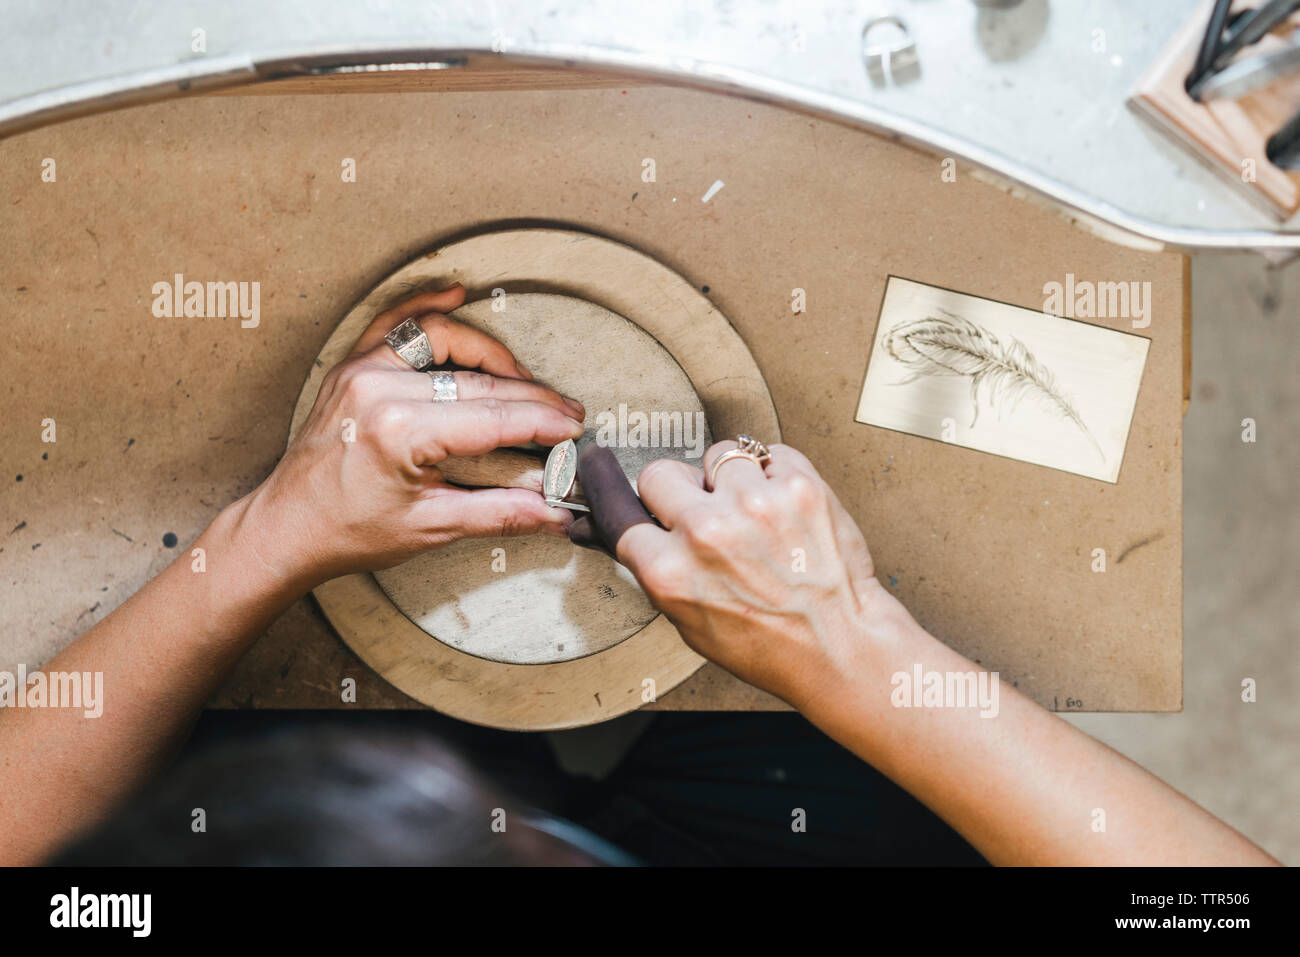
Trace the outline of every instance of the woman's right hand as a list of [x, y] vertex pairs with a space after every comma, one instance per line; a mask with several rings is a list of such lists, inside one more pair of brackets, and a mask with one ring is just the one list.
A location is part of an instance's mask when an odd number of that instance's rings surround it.
[[702, 470], [674, 460], [659, 460], [646, 467], [638, 478], [638, 494], [663, 527], [648, 523], [631, 525], [616, 538], [616, 557], [632, 571], [655, 606], [667, 615], [693, 649], [752, 685], [776, 694], [797, 707], [825, 676], [835, 673], [864, 639], [864, 623], [884, 612], [907, 615], [875, 578], [871, 556], [861, 532], [808, 459], [790, 446], [773, 445], [767, 469], [744, 457], [727, 460], [717, 472], [717, 488], [708, 489], [704, 478], [716, 458], [737, 445], [726, 441], [707, 450]]
[[[638, 477], [638, 493], [664, 527], [652, 523], [616, 466], [599, 469], [598, 449], [583, 450], [592, 463], [581, 478], [594, 515], [573, 525], [574, 541], [611, 545], [690, 646], [741, 679], [783, 698], [831, 738], [876, 768], [936, 813], [994, 864], [1276, 864], [1268, 854], [1142, 768], [1050, 713], [992, 673], [984, 676], [993, 695], [986, 701], [903, 708], [890, 691], [900, 670], [975, 677], [982, 669], [927, 633], [877, 581], [863, 536], [808, 460], [790, 447], [774, 446], [768, 467], [740, 458], [722, 464], [711, 492], [703, 477], [731, 442], [708, 450], [702, 471], [672, 460], [654, 462]], [[1098, 807], [1112, 815], [1109, 831], [1093, 829]]]

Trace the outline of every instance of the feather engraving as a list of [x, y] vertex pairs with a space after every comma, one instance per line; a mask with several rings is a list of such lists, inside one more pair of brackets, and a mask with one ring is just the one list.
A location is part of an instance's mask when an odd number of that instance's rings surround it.
[[895, 384], [904, 385], [924, 376], [940, 375], [969, 377], [974, 412], [970, 426], [975, 426], [983, 400], [1000, 413], [1011, 412], [1022, 398], [1030, 397], [1070, 421], [1085, 435], [1104, 463], [1106, 458], [1099, 444], [1050, 371], [1017, 339], [1009, 337], [1002, 341], [990, 331], [959, 315], [940, 309], [940, 315], [902, 322], [887, 331], [884, 344], [891, 357], [911, 370], [907, 378]]

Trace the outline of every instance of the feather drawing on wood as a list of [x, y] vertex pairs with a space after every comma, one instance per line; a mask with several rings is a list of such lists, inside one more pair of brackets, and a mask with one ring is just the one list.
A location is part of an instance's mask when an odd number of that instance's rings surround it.
[[1011, 412], [1022, 398], [1030, 397], [1038, 401], [1051, 411], [1069, 420], [1085, 435], [1104, 464], [1106, 458], [1099, 444], [1073, 404], [1058, 384], [1054, 375], [1018, 340], [1011, 337], [1001, 340], [990, 331], [963, 317], [939, 308], [940, 315], [898, 323], [885, 334], [884, 344], [891, 357], [911, 370], [909, 376], [895, 385], [904, 385], [924, 376], [969, 376], [974, 412], [970, 427], [976, 425], [983, 400], [1000, 413]]

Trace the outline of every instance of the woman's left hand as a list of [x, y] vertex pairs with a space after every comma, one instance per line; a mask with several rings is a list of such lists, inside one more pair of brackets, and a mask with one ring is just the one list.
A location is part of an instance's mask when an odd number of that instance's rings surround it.
[[[377, 317], [362, 335], [349, 356], [327, 374], [311, 412], [273, 473], [243, 501], [242, 531], [270, 571], [310, 586], [338, 575], [393, 566], [421, 552], [462, 538], [547, 533], [564, 536], [573, 519], [566, 509], [548, 507], [538, 492], [517, 488], [467, 490], [453, 486], [440, 474], [438, 463], [452, 456], [479, 456], [498, 448], [534, 442], [548, 447], [582, 435], [583, 406], [532, 380], [506, 347], [488, 335], [441, 315], [464, 302], [464, 289], [458, 285], [442, 292], [418, 296]], [[413, 369], [384, 340], [386, 333], [414, 316], [428, 337], [435, 361], [481, 371], [455, 372], [458, 396], [454, 402], [435, 402], [431, 376]]]

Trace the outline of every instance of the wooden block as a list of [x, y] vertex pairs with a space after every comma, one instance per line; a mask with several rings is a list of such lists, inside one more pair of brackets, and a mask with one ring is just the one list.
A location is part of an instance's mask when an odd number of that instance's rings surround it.
[[[0, 141], [0, 191], [10, 198], [0, 236], [0, 307], [9, 336], [0, 371], [7, 413], [0, 421], [0, 584], [0, 667], [40, 663], [111, 611], [189, 544], [220, 508], [262, 482], [282, 453], [301, 384], [344, 311], [412, 257], [497, 225], [558, 225], [639, 248], [684, 280], [672, 299], [706, 298], [731, 321], [770, 389], [784, 440], [810, 457], [867, 536], [881, 581], [938, 637], [1050, 708], [1105, 711], [1178, 710], [1181, 698], [1181, 465], [1186, 257], [1111, 244], [972, 176], [942, 181], [939, 159], [862, 131], [751, 101], [687, 90], [649, 88], [422, 95], [195, 97], [61, 123]], [[853, 421], [888, 274], [1027, 306], [1043, 301], [1043, 284], [1065, 277], [1152, 281], [1151, 345], [1120, 482], [1115, 486]], [[308, 597], [267, 630], [211, 700], [218, 707], [401, 708], [421, 706], [358, 658]], [[179, 271], [197, 279], [260, 281], [263, 313], [256, 329], [230, 319], [163, 319], [150, 314], [150, 285]], [[709, 664], [646, 707], [695, 710], [777, 708], [775, 700]], [[689, 322], [669, 349], [713, 361], [707, 340], [691, 342]], [[596, 678], [578, 685], [593, 706], [616, 706]], [[473, 298], [513, 286], [510, 275], [476, 280]], [[1106, 575], [1091, 572], [1089, 551], [1102, 546], [1112, 558]], [[45, 156], [59, 158], [57, 184], [33, 176]], [[58, 443], [40, 442], [40, 421], [57, 419]], [[342, 157], [357, 159], [357, 181], [340, 180]], [[657, 160], [657, 182], [642, 180], [644, 157]], [[651, 296], [654, 285], [623, 290], [629, 301]], [[343, 681], [356, 682], [356, 703], [340, 700]], [[544, 291], [585, 296], [560, 280]], [[806, 293], [806, 312], [792, 310], [793, 290]], [[717, 179], [727, 184], [706, 203], [701, 197]], [[624, 316], [633, 305], [601, 302]]]
[[[1267, 139], [1300, 108], [1300, 73], [1292, 73], [1241, 97], [1196, 103], [1187, 93], [1184, 85], [1205, 30], [1213, 0], [1207, 0], [1181, 29], [1136, 86], [1129, 101], [1137, 110], [1188, 148], [1191, 153], [1236, 185], [1247, 198], [1283, 221], [1300, 209], [1300, 171], [1287, 171], [1274, 166], [1266, 156]], [[1258, 55], [1277, 49], [1288, 42], [1276, 33], [1264, 37], [1240, 56]], [[1287, 20], [1283, 30], [1293, 32], [1300, 20]], [[1253, 165], [1253, 181], [1244, 176], [1247, 161]]]

